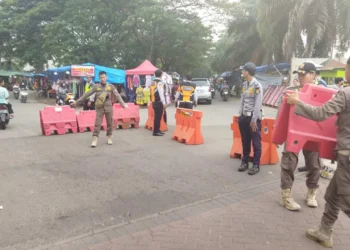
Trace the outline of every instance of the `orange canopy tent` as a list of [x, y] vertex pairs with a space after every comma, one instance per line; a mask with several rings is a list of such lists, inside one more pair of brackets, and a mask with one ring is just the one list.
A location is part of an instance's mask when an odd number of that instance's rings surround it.
[[146, 60], [142, 63], [136, 68], [128, 70], [126, 70], [126, 75], [153, 75], [158, 68], [155, 67], [150, 61]]

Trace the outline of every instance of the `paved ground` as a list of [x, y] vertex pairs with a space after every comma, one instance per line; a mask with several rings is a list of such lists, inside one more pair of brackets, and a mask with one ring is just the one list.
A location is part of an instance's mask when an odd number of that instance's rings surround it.
[[[121, 130], [115, 131], [114, 136], [115, 145], [109, 147], [105, 143], [105, 136], [101, 135], [100, 146], [95, 149], [88, 148], [91, 142], [91, 133], [45, 137], [40, 135], [39, 118], [38, 112], [44, 105], [30, 100], [25, 105], [12, 100], [16, 115], [6, 131], [0, 131], [0, 137], [2, 145], [0, 171], [0, 206], [4, 206], [0, 213], [0, 249], [29, 249], [77, 236], [131, 221], [171, 209], [212, 198], [216, 196], [234, 193], [247, 189], [274, 182], [279, 178], [279, 166], [264, 166], [260, 174], [252, 177], [235, 171], [241, 161], [228, 158], [232, 142], [232, 132], [230, 128], [232, 117], [238, 110], [236, 100], [230, 100], [228, 104], [216, 99], [212, 105], [201, 105], [197, 108], [204, 112], [202, 127], [205, 144], [200, 146], [186, 146], [171, 140], [171, 131], [163, 138], [153, 138], [151, 133], [143, 128], [125, 131]], [[174, 108], [168, 108], [170, 131], [174, 128]], [[147, 110], [141, 109], [141, 126], [146, 122]], [[275, 110], [266, 108], [265, 112], [266, 116], [275, 116]]]
[[[325, 248], [305, 237], [306, 228], [313, 228], [318, 224], [323, 211], [324, 201], [322, 197], [329, 180], [321, 180], [321, 186], [318, 198], [320, 207], [315, 209], [306, 207], [304, 200], [306, 189], [302, 176], [295, 182], [294, 195], [296, 199], [302, 206], [302, 210], [298, 212], [290, 212], [278, 204], [279, 190], [277, 182], [260, 186], [259, 189], [251, 189], [237, 193], [224, 195], [201, 203], [191, 204], [183, 208], [168, 211], [148, 217], [96, 231], [39, 248], [37, 250], [49, 249], [62, 250], [74, 249], [79, 250], [167, 250], [175, 249], [180, 250], [244, 250], [260, 250], [301, 249], [316, 250]], [[349, 250], [350, 238], [350, 221], [342, 213], [335, 227], [334, 243], [333, 250]]]

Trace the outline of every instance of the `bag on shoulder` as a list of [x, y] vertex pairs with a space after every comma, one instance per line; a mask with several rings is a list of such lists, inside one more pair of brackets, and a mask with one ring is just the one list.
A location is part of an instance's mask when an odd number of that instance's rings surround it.
[[101, 108], [105, 105], [104, 104], [106, 101], [108, 94], [111, 90], [110, 86], [107, 85], [105, 90], [100, 94], [96, 100], [95, 105], [96, 108]]

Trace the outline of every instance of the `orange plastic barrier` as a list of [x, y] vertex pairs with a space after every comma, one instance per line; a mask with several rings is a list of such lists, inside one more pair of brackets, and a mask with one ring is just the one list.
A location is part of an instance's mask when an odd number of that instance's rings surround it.
[[73, 133], [77, 133], [77, 121], [76, 116], [75, 109], [73, 109], [68, 106], [54, 107], [56, 106], [49, 106], [39, 111], [40, 117], [40, 122], [43, 135], [48, 136], [54, 132], [58, 134], [58, 135], [62, 135], [66, 134], [67, 130]]
[[[96, 111], [94, 110], [90, 110], [88, 111], [79, 111], [81, 112], [77, 115], [77, 119], [78, 129], [80, 133], [82, 133], [86, 131], [91, 131], [91, 133], [94, 129], [96, 117]], [[101, 126], [103, 130], [107, 130], [107, 124], [105, 116], [103, 118], [102, 126]]]
[[[275, 119], [270, 118], [266, 118], [261, 121], [261, 140], [262, 152], [260, 162], [261, 165], [270, 165], [275, 164], [279, 162], [279, 158], [276, 145], [272, 143], [272, 136]], [[239, 128], [238, 119], [239, 119], [238, 115], [233, 117], [233, 122], [231, 125], [231, 130], [233, 130], [233, 144], [231, 149], [230, 158], [241, 158], [243, 149], [242, 148], [242, 140]], [[253, 156], [253, 148], [251, 144], [251, 150], [250, 155], [251, 161]]]
[[[311, 151], [320, 153], [321, 158], [329, 159], [333, 160], [335, 157], [333, 151], [336, 145], [336, 121], [337, 117], [335, 115], [324, 121], [320, 122], [313, 121], [294, 114], [295, 106], [288, 105], [284, 99], [280, 112], [276, 122], [275, 130], [273, 136], [273, 143], [280, 144], [286, 143], [286, 149], [290, 152], [299, 153], [303, 148]], [[312, 84], [306, 84], [299, 93], [299, 99], [304, 102], [316, 106], [320, 106], [331, 99], [337, 92], [337, 90], [323, 87]]]
[[201, 119], [204, 114], [200, 111], [185, 109], [177, 108], [175, 116], [176, 120], [176, 127], [174, 132], [171, 138], [187, 145], [199, 145], [205, 143], [201, 131]]
[[115, 129], [117, 128], [128, 129], [131, 127], [135, 128], [139, 128], [140, 115], [139, 114], [139, 106], [138, 106], [133, 103], [128, 103], [128, 108], [126, 109], [122, 108], [122, 107], [119, 103], [113, 105], [113, 128]]
[[[147, 105], [148, 107], [148, 117], [145, 126], [146, 129], [153, 130], [154, 122], [154, 110], [150, 101]], [[166, 123], [164, 121], [164, 113], [163, 116], [161, 120], [160, 131], [164, 131], [162, 132], [168, 131], [168, 127]]]

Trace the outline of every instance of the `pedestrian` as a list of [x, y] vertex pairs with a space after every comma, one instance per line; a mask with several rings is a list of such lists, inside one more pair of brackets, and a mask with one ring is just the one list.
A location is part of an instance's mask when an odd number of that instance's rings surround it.
[[96, 117], [94, 129], [93, 134], [93, 139], [91, 147], [97, 147], [98, 139], [104, 116], [106, 116], [107, 126], [107, 138], [108, 136], [107, 144], [112, 146], [113, 142], [112, 140], [113, 122], [113, 110], [112, 97], [113, 95], [123, 108], [129, 107], [124, 102], [120, 95], [116, 89], [113, 85], [107, 84], [107, 74], [103, 71], [99, 71], [100, 84], [94, 84], [92, 88], [80, 98], [73, 104], [75, 106], [82, 103], [89, 97], [94, 94], [96, 94], [95, 104], [96, 110]]
[[151, 96], [152, 106], [154, 110], [154, 121], [153, 132], [153, 136], [163, 136], [164, 134], [160, 129], [161, 120], [163, 116], [164, 111], [166, 108], [165, 93], [165, 89], [164, 84], [161, 78], [163, 72], [159, 69], [158, 68], [155, 72], [155, 78], [153, 81], [152, 85], [150, 86]]
[[342, 90], [343, 88], [344, 82], [344, 78], [335, 78], [335, 83], [334, 85], [330, 85], [331, 88], [338, 90]]
[[192, 77], [190, 74], [186, 75], [184, 80], [183, 83], [179, 85], [178, 89], [175, 96], [175, 105], [180, 108], [191, 109], [195, 106], [197, 106], [198, 100], [198, 98], [196, 90], [196, 86], [192, 81]]
[[[248, 62], [242, 67], [243, 71], [242, 72], [243, 76], [246, 81], [243, 84], [242, 93], [240, 101], [239, 118], [239, 127], [242, 139], [242, 144], [243, 150], [242, 161], [241, 165], [238, 170], [241, 172], [244, 172], [249, 169], [248, 174], [253, 175], [257, 174], [260, 170], [261, 146], [261, 130], [262, 108], [262, 103], [263, 89], [261, 84], [255, 79], [256, 66], [254, 63]], [[253, 160], [253, 165], [250, 169], [249, 164], [249, 160], [251, 148], [251, 144], [253, 144], [254, 155]]]
[[[282, 193], [281, 204], [287, 209], [293, 211], [297, 211], [301, 209], [301, 206], [295, 202], [292, 196], [291, 192], [294, 180], [294, 173], [298, 163], [298, 154], [286, 151], [285, 148], [281, 160], [281, 185]], [[321, 168], [319, 154], [318, 152], [312, 152], [307, 150], [303, 150], [303, 154], [305, 159], [305, 163], [308, 170], [306, 183], [308, 190], [306, 197], [306, 205], [310, 207], [314, 208], [318, 206], [316, 198], [316, 193], [319, 186], [318, 184], [320, 177], [320, 170]], [[299, 83], [299, 88], [301, 88], [308, 83], [312, 84], [314, 82], [316, 75], [316, 68], [314, 64], [309, 62], [305, 62], [299, 66], [297, 71], [292, 73], [298, 73]]]
[[[325, 196], [326, 204], [320, 226], [316, 230], [312, 229], [307, 230], [307, 236], [323, 245], [325, 247], [332, 247], [333, 229], [339, 214], [340, 208], [350, 218], [350, 132], [350, 122], [349, 118], [350, 114], [350, 88], [345, 88], [339, 91], [331, 100], [321, 106], [317, 107], [303, 103], [299, 99], [297, 94], [289, 94], [287, 98], [288, 103], [296, 106], [295, 113], [296, 114], [315, 121], [322, 121], [336, 114], [338, 127], [336, 136], [337, 138], [337, 142], [335, 150], [338, 165], [333, 177], [326, 191]], [[346, 74], [346, 80], [350, 83], [350, 57], [347, 62], [345, 74]]]
[[[95, 110], [95, 94], [92, 94], [89, 99], [84, 101], [83, 110]], [[88, 91], [93, 87], [94, 83], [91, 75], [89, 75], [85, 78], [87, 78], [87, 83], [86, 81], [85, 86], [84, 93], [90, 92]]]

